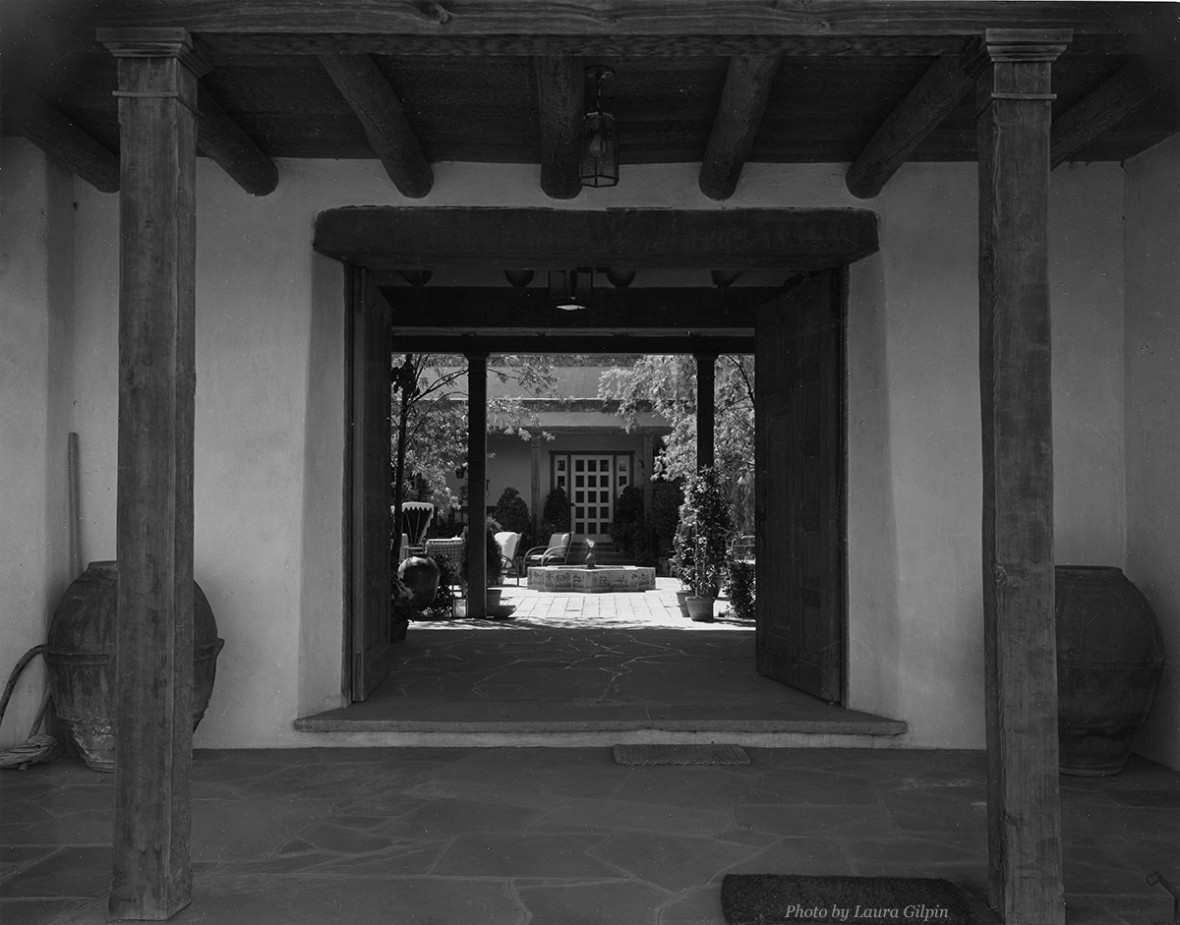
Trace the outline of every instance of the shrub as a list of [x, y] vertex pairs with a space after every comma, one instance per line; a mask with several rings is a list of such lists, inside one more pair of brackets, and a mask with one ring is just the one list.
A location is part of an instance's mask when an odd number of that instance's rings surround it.
[[682, 521], [692, 527], [692, 556], [695, 570], [693, 585], [694, 591], [698, 596], [715, 597], [725, 575], [728, 558], [727, 551], [733, 530], [730, 512], [715, 469], [709, 465], [701, 468], [689, 481], [685, 501], [682, 507]]
[[506, 487], [502, 493], [495, 507], [494, 518], [501, 526], [503, 530], [521, 534], [520, 548], [527, 548], [530, 542], [531, 532], [531, 522], [528, 507], [526, 503], [514, 487]]
[[684, 500], [681, 480], [669, 481], [661, 479], [654, 482], [653, 493], [653, 529], [658, 543], [663, 549], [672, 546], [680, 519], [680, 507]]
[[549, 493], [544, 504], [542, 514], [542, 541], [547, 541], [549, 534], [571, 532], [570, 502], [567, 493], [560, 487], [555, 487]]
[[749, 560], [730, 559], [728, 564], [727, 588], [731, 608], [735, 617], [745, 620], [755, 619], [755, 563]]
[[610, 528], [610, 536], [620, 551], [633, 558], [646, 558], [650, 553], [650, 539], [644, 528], [644, 503], [643, 490], [637, 486], [632, 485], [625, 487], [615, 504], [614, 519]]
[[439, 581], [438, 588], [434, 601], [424, 610], [424, 615], [433, 619], [449, 619], [453, 614], [454, 593], [451, 585], [461, 584], [461, 577], [456, 573], [455, 566], [449, 557], [442, 555], [438, 555], [433, 558], [439, 569]]

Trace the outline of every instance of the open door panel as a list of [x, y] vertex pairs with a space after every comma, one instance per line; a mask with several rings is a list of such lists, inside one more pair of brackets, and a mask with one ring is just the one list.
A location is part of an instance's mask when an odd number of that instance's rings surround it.
[[844, 532], [844, 436], [843, 271], [829, 270], [810, 275], [781, 296], [759, 307], [756, 322], [756, 473], [759, 501], [757, 532], [756, 664], [760, 673], [835, 704], [843, 701], [846, 627], [846, 572]]
[[391, 390], [391, 309], [368, 270], [353, 267], [350, 271], [350, 320], [349, 341], [351, 380], [350, 413], [350, 502], [348, 509], [352, 550], [349, 571], [349, 648], [352, 701], [365, 700], [389, 673], [391, 661], [391, 531], [390, 412]]

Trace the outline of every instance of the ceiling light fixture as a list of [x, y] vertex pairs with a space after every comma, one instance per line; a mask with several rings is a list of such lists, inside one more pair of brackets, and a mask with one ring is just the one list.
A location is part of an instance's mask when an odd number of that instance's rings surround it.
[[[549, 271], [549, 290], [551, 299], [555, 307], [564, 311], [578, 311], [588, 308], [588, 293], [584, 294], [579, 290], [579, 271], [575, 270], [568, 271]], [[593, 283], [591, 274], [587, 289], [592, 291]]]
[[617, 138], [613, 114], [604, 111], [602, 104], [602, 83], [613, 75], [613, 69], [603, 66], [586, 67], [585, 74], [588, 88], [592, 80], [594, 88], [594, 105], [586, 112], [583, 125], [580, 176], [581, 185], [589, 187], [609, 187], [617, 185], [619, 178], [619, 168]]

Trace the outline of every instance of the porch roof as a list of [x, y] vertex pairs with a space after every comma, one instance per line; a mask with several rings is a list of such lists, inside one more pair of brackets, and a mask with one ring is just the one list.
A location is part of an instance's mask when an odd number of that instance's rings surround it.
[[96, 35], [112, 43], [129, 30], [188, 31], [208, 72], [201, 78], [199, 148], [253, 194], [268, 194], [282, 178], [274, 158], [381, 159], [393, 183], [406, 197], [423, 197], [435, 184], [431, 164], [448, 160], [538, 165], [540, 186], [554, 200], [580, 196], [577, 162], [582, 117], [594, 94], [585, 86], [585, 67], [603, 64], [614, 69], [602, 102], [616, 118], [622, 167], [649, 163], [700, 163], [699, 187], [714, 200], [732, 195], [746, 163], [846, 163], [851, 192], [870, 198], [904, 161], [972, 161], [976, 156], [974, 77], [981, 65], [975, 45], [986, 29], [1064, 30], [1073, 37], [1053, 67], [1053, 162], [1126, 159], [1180, 130], [1177, 96], [1177, 24], [1172, 3], [1060, 2], [852, 3], [834, 0], [769, 3], [758, 0], [683, 0], [576, 4], [459, 0], [442, 3], [293, 0], [238, 4], [167, 0], [109, 0], [92, 4], [43, 0], [3, 4], [3, 133], [24, 134], [102, 190], [119, 187], [116, 61]]

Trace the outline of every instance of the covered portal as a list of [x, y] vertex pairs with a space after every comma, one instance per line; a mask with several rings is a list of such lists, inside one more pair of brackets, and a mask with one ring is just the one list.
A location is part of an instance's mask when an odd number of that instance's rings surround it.
[[[53, 201], [52, 218], [70, 229], [37, 255], [70, 265], [69, 307], [53, 318], [110, 332], [106, 293], [118, 268], [118, 388], [117, 540], [120, 568], [121, 686], [113, 913], [163, 919], [190, 902], [189, 598], [197, 535], [194, 483], [216, 500], [205, 509], [249, 539], [236, 549], [214, 531], [200, 540], [205, 555], [233, 574], [221, 596], [235, 625], [224, 682], [236, 695], [217, 715], [227, 742], [286, 736], [299, 699], [324, 698], [340, 673], [320, 616], [341, 607], [322, 563], [340, 561], [335, 500], [344, 492], [332, 439], [306, 422], [340, 417], [319, 403], [336, 395], [338, 369], [311, 346], [337, 345], [342, 273], [311, 250], [311, 214], [348, 205], [358, 233], [392, 203], [424, 199], [420, 217], [479, 204], [556, 213], [546, 233], [493, 244], [472, 225], [450, 252], [495, 252], [518, 268], [546, 249], [566, 267], [583, 262], [587, 240], [608, 248], [603, 264], [629, 267], [666, 258], [627, 226], [639, 207], [682, 218], [675, 258], [725, 269], [733, 257], [718, 241], [804, 271], [840, 266], [869, 252], [855, 233], [806, 251], [825, 230], [783, 215], [799, 204], [840, 211], [824, 227], [858, 228], [854, 197], [876, 197], [883, 257], [853, 264], [849, 301], [857, 302], [856, 279], [871, 281], [873, 297], [860, 304], [856, 400], [907, 419], [901, 447], [883, 427], [867, 443], [893, 460], [884, 518], [849, 512], [859, 540], [881, 549], [886, 588], [862, 581], [859, 600], [895, 618], [874, 639], [897, 650], [889, 675], [876, 680], [928, 721], [969, 677], [986, 677], [992, 899], [1007, 921], [1063, 921], [1056, 769], [1052, 581], [1055, 541], [1049, 307], [1053, 267], [1068, 305], [1099, 325], [1080, 339], [1122, 370], [1121, 321], [1111, 339], [1087, 289], [1104, 285], [1107, 247], [1123, 248], [1122, 190], [1137, 216], [1127, 234], [1173, 238], [1148, 194], [1166, 168], [1148, 149], [1176, 134], [1173, 10], [1151, 4], [937, 4], [908, 9], [699, 0], [516, 7], [494, 1], [347, 5], [292, 0], [258, 7], [153, 0], [104, 4], [100, 20], [65, 17], [50, 49], [29, 38], [4, 89], [8, 124], [94, 187], [21, 191], [32, 223], [39, 195]], [[582, 192], [577, 173], [587, 57], [634, 69], [637, 88], [616, 98], [625, 168], [640, 183]], [[979, 442], [938, 443], [953, 416], [922, 418], [944, 398], [966, 327], [978, 341]], [[912, 614], [911, 567], [952, 547], [952, 575], [931, 585], [983, 589], [982, 622], [971, 607]], [[951, 517], [924, 536], [922, 492], [931, 482], [944, 498], [969, 489], [983, 566]], [[1176, 542], [1146, 509], [1158, 447], [1146, 438], [1130, 464], [1104, 441], [1098, 451], [1134, 472], [1139, 535]], [[1116, 284], [1112, 300], [1150, 332], [1158, 327], [1137, 293], [1157, 286], [1160, 270], [1134, 257], [1135, 283]], [[263, 344], [257, 390], [247, 397], [226, 360], [241, 343]], [[1084, 496], [1087, 442], [1070, 430], [1075, 450], [1063, 472], [1074, 498]], [[50, 430], [69, 431], [70, 403], [41, 385]], [[300, 623], [257, 636], [257, 610], [300, 613]], [[224, 452], [247, 485], [225, 495], [212, 476]], [[280, 529], [254, 535], [250, 498], [263, 498]], [[272, 605], [252, 595], [258, 583], [275, 590], [293, 572], [296, 591]], [[1174, 388], [1174, 371], [1149, 370], [1145, 399]], [[114, 428], [106, 405], [78, 413], [81, 427]], [[1104, 535], [1127, 536], [1127, 510], [1100, 518]], [[360, 263], [381, 240], [368, 235], [338, 255]], [[1049, 168], [1070, 158], [1111, 162], [1074, 175]], [[876, 477], [850, 452], [851, 482], [862, 487]], [[72, 359], [82, 381], [101, 378], [104, 364]], [[279, 405], [290, 429], [248, 416]], [[1081, 433], [1092, 411], [1078, 400], [1066, 413]], [[289, 378], [301, 383], [299, 409], [281, 404]], [[298, 498], [287, 497], [292, 452], [299, 457]], [[195, 412], [207, 408], [205, 471]], [[226, 381], [195, 368], [202, 336], [208, 362]], [[1084, 389], [1101, 364], [1089, 364], [1069, 381]], [[906, 298], [937, 273], [941, 284], [910, 304]], [[973, 742], [973, 713], [949, 721]], [[1116, 162], [1144, 156], [1125, 184]], [[227, 447], [219, 425], [228, 406], [234, 438]], [[368, 339], [352, 347], [388, 356], [386, 346]], [[101, 473], [90, 480], [99, 497], [114, 488]], [[926, 642], [942, 626], [953, 626], [946, 645]], [[254, 308], [298, 304], [293, 317]], [[1168, 556], [1141, 557], [1152, 577]], [[1123, 415], [1122, 389], [1102, 403]], [[34, 481], [38, 498], [50, 495], [44, 471]], [[1054, 233], [1051, 205], [1068, 217]], [[199, 328], [197, 303], [216, 324]], [[941, 726], [928, 745], [957, 735]], [[966, 641], [978, 621], [982, 647]], [[1053, 233], [1067, 257], [1049, 254]], [[321, 254], [329, 227], [315, 229]], [[456, 92], [455, 78], [481, 92]]]

